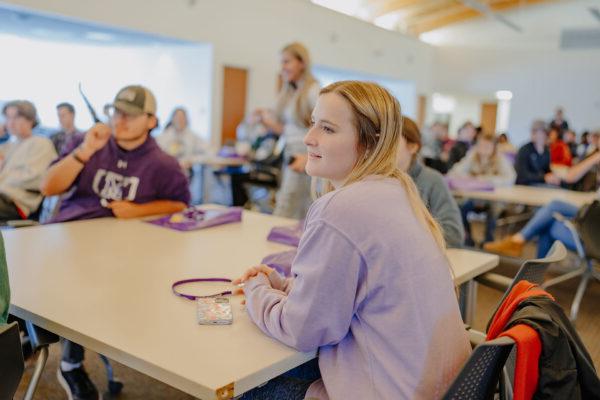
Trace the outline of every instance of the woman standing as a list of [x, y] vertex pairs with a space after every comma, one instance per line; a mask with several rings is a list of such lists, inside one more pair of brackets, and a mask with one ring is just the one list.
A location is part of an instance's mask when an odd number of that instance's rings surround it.
[[310, 125], [310, 119], [319, 91], [319, 84], [312, 75], [308, 50], [301, 43], [293, 43], [284, 47], [281, 52], [281, 73], [283, 84], [278, 96], [275, 111], [275, 117], [269, 112], [262, 112], [262, 122], [268, 130], [281, 136], [285, 143], [283, 169], [280, 189], [277, 194], [274, 215], [300, 219], [304, 217], [311, 203], [310, 188], [310, 178], [304, 171], [307, 160], [306, 149], [303, 140]]

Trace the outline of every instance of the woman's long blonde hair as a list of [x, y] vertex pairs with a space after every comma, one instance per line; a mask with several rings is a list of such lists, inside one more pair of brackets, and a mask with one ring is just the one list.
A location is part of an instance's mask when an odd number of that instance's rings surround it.
[[[335, 93], [343, 97], [351, 107], [354, 117], [354, 123], [358, 132], [358, 159], [353, 169], [345, 181], [343, 186], [359, 181], [370, 175], [393, 178], [397, 179], [406, 191], [409, 203], [418, 220], [429, 230], [440, 249], [445, 250], [445, 241], [440, 226], [430, 213], [424, 204], [414, 183], [409, 175], [397, 168], [397, 151], [402, 131], [402, 116], [399, 102], [384, 88], [374, 83], [354, 81], [341, 81], [329, 85], [321, 90], [319, 94]], [[322, 188], [325, 193], [334, 189], [328, 181]]]
[[283, 111], [298, 89], [299, 91], [296, 101], [295, 110], [295, 116], [298, 122], [308, 128], [310, 124], [312, 109], [313, 105], [310, 105], [309, 94], [310, 87], [317, 82], [311, 71], [311, 64], [308, 49], [302, 44], [298, 42], [294, 42], [285, 46], [280, 53], [288, 53], [304, 64], [304, 70], [301, 79], [303, 82], [301, 88], [295, 89], [290, 82], [284, 82], [278, 96], [275, 110], [278, 117], [281, 118]]

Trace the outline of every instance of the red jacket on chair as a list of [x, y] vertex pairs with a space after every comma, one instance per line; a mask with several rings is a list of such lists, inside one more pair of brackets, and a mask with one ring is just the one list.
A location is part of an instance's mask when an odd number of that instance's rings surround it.
[[516, 284], [497, 310], [489, 327], [486, 340], [491, 340], [501, 336], [509, 336], [515, 341], [517, 348], [515, 369], [514, 392], [514, 400], [531, 400], [537, 388], [539, 376], [539, 360], [542, 348], [542, 344], [538, 333], [528, 325], [518, 324], [507, 330], [504, 330], [514, 312], [522, 301], [530, 297], [543, 296], [553, 299], [551, 295], [536, 285], [526, 281], [521, 281]]

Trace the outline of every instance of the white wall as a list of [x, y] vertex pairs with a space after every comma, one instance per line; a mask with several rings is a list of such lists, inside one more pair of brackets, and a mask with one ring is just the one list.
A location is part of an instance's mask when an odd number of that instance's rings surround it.
[[[440, 94], [452, 97], [455, 101], [455, 109], [450, 113], [449, 128], [448, 130], [450, 137], [455, 138], [459, 127], [468, 121], [472, 122], [476, 126], [480, 125], [481, 111], [481, 103], [489, 101], [496, 101], [485, 96], [480, 96], [462, 93], [463, 92], [456, 90], [458, 91], [438, 91]], [[436, 114], [432, 106], [431, 95], [428, 99], [426, 117], [426, 125], [431, 125], [432, 123], [437, 121]]]
[[314, 75], [321, 85], [325, 86], [331, 83], [343, 80], [357, 80], [375, 82], [387, 89], [392, 95], [396, 97], [400, 104], [402, 114], [415, 119], [417, 110], [417, 96], [414, 82], [410, 81], [389, 78], [376, 75], [361, 73], [345, 70], [319, 66], [313, 68]]
[[528, 140], [530, 125], [533, 119], [540, 118], [550, 120], [557, 106], [564, 106], [566, 118], [579, 135], [583, 129], [592, 129], [600, 126], [600, 50], [574, 51], [544, 50], [495, 50], [452, 48], [439, 48], [436, 56], [435, 87], [443, 93], [466, 92], [472, 95], [493, 98], [495, 91], [505, 89], [513, 92], [510, 111], [509, 132], [514, 142], [518, 144]]
[[209, 139], [211, 65], [211, 50], [209, 45], [179, 46], [145, 46], [128, 47], [76, 44], [40, 40], [0, 34], [0, 47], [5, 55], [19, 53], [18, 62], [3, 62], [0, 77], [0, 98], [4, 100], [29, 99], [36, 105], [42, 126], [57, 129], [58, 123], [55, 106], [61, 102], [71, 102], [76, 108], [76, 124], [81, 129], [87, 129], [93, 122], [78, 90], [78, 82], [82, 83], [85, 92], [101, 119], [104, 105], [111, 102], [119, 89], [128, 84], [142, 84], [148, 86], [157, 98], [158, 116], [162, 126], [166, 124], [172, 110], [176, 106], [187, 105], [192, 129], [204, 138]]
[[222, 66], [227, 65], [248, 68], [250, 72], [248, 108], [272, 105], [278, 69], [278, 52], [286, 43], [296, 40], [304, 42], [311, 51], [314, 62], [321, 65], [370, 73], [397, 79], [414, 81], [418, 93], [431, 91], [431, 68], [434, 49], [418, 41], [312, 4], [305, 0], [174, 0], [170, 1], [160, 0], [54, 0], [50, 2], [41, 2], [34, 0], [8, 0], [7, 3], [43, 12], [52, 13], [108, 25], [212, 44], [214, 51], [214, 73], [212, 106], [212, 125], [213, 141], [220, 137], [222, 90]]

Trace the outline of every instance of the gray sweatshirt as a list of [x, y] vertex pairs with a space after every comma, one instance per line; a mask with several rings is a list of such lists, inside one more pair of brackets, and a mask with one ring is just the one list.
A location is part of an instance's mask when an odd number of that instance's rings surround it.
[[448, 247], [458, 247], [462, 246], [464, 239], [464, 230], [461, 219], [461, 215], [457, 204], [440, 173], [424, 165], [420, 161], [415, 161], [409, 169], [408, 173], [415, 183], [419, 191], [423, 201], [433, 216], [441, 226]]
[[27, 215], [36, 210], [39, 206], [43, 197], [40, 191], [40, 187], [42, 179], [49, 165], [57, 156], [56, 152], [52, 143], [49, 139], [39, 136], [32, 136], [26, 139], [21, 139], [9, 144], [4, 160], [0, 169], [0, 192], [8, 197]]

